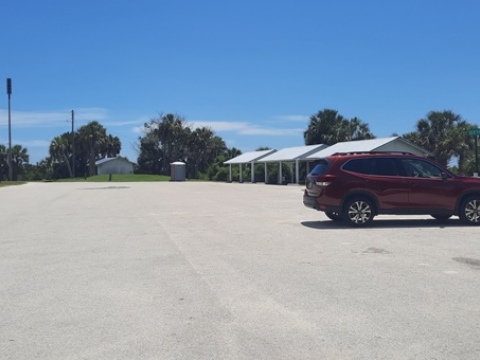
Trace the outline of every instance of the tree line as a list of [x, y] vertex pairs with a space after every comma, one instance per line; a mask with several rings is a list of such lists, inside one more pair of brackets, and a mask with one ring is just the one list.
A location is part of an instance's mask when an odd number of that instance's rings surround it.
[[108, 133], [105, 127], [96, 121], [92, 121], [78, 129], [72, 136], [72, 132], [67, 132], [55, 137], [51, 142], [49, 148], [49, 157], [45, 160], [50, 163], [53, 178], [63, 177], [86, 176], [92, 176], [96, 173], [95, 162], [100, 159], [106, 157], [115, 157], [121, 152], [121, 142], [119, 138]]
[[[24, 170], [24, 166], [28, 164], [29, 160], [28, 150], [20, 145], [18, 144], [13, 145], [11, 150], [12, 164], [12, 179], [16, 180], [23, 174]], [[8, 148], [4, 145], [0, 144], [0, 181], [7, 180], [9, 175], [8, 160]]]
[[[206, 127], [195, 128], [178, 114], [162, 114], [145, 124], [145, 134], [139, 138], [137, 163], [135, 167], [136, 173], [169, 175], [171, 162], [181, 161], [186, 164], [187, 178], [223, 181], [228, 180], [229, 170], [222, 162], [242, 154], [239, 149], [227, 147], [225, 141], [210, 128]], [[119, 138], [108, 133], [106, 129], [97, 121], [92, 121], [73, 133], [67, 132], [54, 137], [49, 145], [49, 156], [35, 165], [28, 164], [29, 158], [27, 149], [19, 145], [12, 146], [12, 161], [13, 179], [18, 180], [35, 180], [90, 176], [95, 175], [95, 162], [101, 158], [119, 156], [121, 149], [121, 142]], [[475, 170], [474, 138], [469, 135], [469, 131], [478, 128], [453, 111], [430, 111], [426, 117], [417, 121], [414, 131], [400, 135], [405, 139], [431, 152], [436, 160], [453, 171], [462, 174], [472, 174]], [[376, 136], [371, 132], [367, 123], [356, 117], [350, 119], [346, 118], [333, 109], [323, 109], [310, 116], [309, 123], [303, 134], [305, 145], [321, 144], [332, 145], [338, 142], [372, 139]], [[0, 181], [8, 178], [7, 148], [0, 144]], [[267, 182], [276, 182], [277, 169], [272, 165]], [[257, 181], [263, 181], [264, 172], [259, 169], [255, 175]], [[238, 170], [234, 166], [233, 173], [234, 178], [238, 178]], [[246, 168], [244, 176], [249, 176], [250, 169]], [[282, 170], [288, 176], [289, 168]], [[269, 149], [260, 146], [257, 150]], [[457, 162], [452, 166], [452, 159]]]
[[175, 114], [163, 114], [144, 125], [146, 134], [138, 139], [140, 143], [136, 172], [143, 173], [168, 175], [170, 171], [170, 164], [176, 161], [180, 161], [186, 163], [186, 176], [193, 179], [226, 180], [228, 175], [225, 167], [221, 164], [225, 161], [242, 153], [236, 148], [228, 148], [224, 140], [215, 134], [211, 128], [206, 127], [194, 128], [188, 124], [184, 118]]
[[[54, 137], [51, 141], [49, 147], [49, 156], [48, 156], [35, 165], [28, 163], [29, 159], [28, 150], [19, 145], [12, 146], [12, 158], [13, 180], [52, 180], [64, 178], [83, 177], [95, 175], [95, 161], [105, 157], [115, 157], [121, 152], [121, 142], [119, 138], [107, 133], [107, 130], [98, 121], [93, 121], [81, 127], [73, 133], [67, 132]], [[0, 180], [4, 180], [8, 179], [8, 149], [4, 146], [0, 144]]]

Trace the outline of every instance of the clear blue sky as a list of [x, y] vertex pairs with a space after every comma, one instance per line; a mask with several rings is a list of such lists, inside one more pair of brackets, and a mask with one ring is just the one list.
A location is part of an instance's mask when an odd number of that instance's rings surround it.
[[55, 136], [71, 130], [70, 110], [76, 111], [75, 128], [96, 119], [122, 141], [122, 155], [136, 162], [136, 148], [143, 124], [161, 113], [175, 112], [192, 124], [209, 126], [231, 146], [249, 152], [262, 145], [277, 148], [303, 145], [303, 134], [311, 115], [325, 108], [335, 109], [348, 118], [356, 116], [368, 124], [377, 138], [414, 131], [417, 121], [433, 110], [452, 110], [473, 124], [480, 124], [480, 0], [331, 0], [128, 0], [19, 0], [2, 2], [0, 14], [0, 144], [8, 145], [6, 78], [13, 79], [12, 110], [12, 142], [27, 147], [33, 164], [47, 156], [49, 143]]

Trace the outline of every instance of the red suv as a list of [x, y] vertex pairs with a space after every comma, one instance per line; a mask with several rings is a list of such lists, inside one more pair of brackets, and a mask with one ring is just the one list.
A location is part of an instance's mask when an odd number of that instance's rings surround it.
[[342, 220], [352, 226], [364, 226], [369, 224], [377, 214], [421, 215], [428, 214], [437, 219], [444, 221], [454, 215], [459, 217], [465, 224], [480, 225], [480, 178], [456, 176], [437, 163], [426, 158], [410, 154], [402, 153], [368, 152], [370, 153], [340, 153], [318, 160], [314, 168], [307, 176], [303, 202], [306, 207], [322, 211], [331, 219], [335, 221]]

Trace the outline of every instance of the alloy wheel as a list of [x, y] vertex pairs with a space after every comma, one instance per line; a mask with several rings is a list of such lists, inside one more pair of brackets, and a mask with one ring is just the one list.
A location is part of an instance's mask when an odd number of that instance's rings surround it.
[[351, 225], [359, 227], [360, 226], [364, 226], [371, 222], [374, 216], [372, 204], [366, 199], [354, 199], [347, 203], [344, 219]]
[[471, 199], [465, 203], [464, 210], [465, 217], [468, 222], [473, 223], [475, 224], [480, 223], [480, 200], [476, 199]]

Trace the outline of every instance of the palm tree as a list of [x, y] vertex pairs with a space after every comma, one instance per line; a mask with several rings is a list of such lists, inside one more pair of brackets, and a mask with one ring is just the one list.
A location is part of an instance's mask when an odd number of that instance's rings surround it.
[[338, 134], [341, 128], [341, 123], [346, 120], [335, 110], [329, 109], [325, 109], [310, 117], [310, 122], [304, 134], [305, 143], [306, 145], [319, 144], [332, 145], [338, 142]]
[[25, 163], [28, 163], [29, 159], [28, 150], [20, 145], [17, 144], [12, 147], [12, 170], [13, 180], [17, 180], [20, 173], [22, 169], [22, 165]]
[[[154, 131], [147, 131], [145, 135], [139, 139], [140, 142], [138, 160], [137, 158], [138, 172], [143, 173], [160, 174], [162, 169], [162, 162], [163, 156], [159, 141], [157, 136]], [[144, 126], [148, 129], [149, 127], [148, 125]]]
[[204, 171], [208, 163], [214, 160], [211, 154], [214, 154], [213, 144], [214, 133], [211, 129], [206, 127], [201, 127], [203, 128], [198, 128], [193, 131], [190, 136], [189, 147], [188, 159], [193, 168], [193, 178], [196, 178], [198, 174], [198, 171]]
[[40, 161], [37, 165], [38, 172], [41, 174], [42, 178], [50, 180], [53, 178], [54, 173], [53, 164], [53, 160], [51, 156], [49, 156], [44, 159]]
[[350, 120], [349, 121], [348, 126], [348, 130], [349, 132], [346, 137], [349, 141], [363, 140], [372, 139], [376, 137], [370, 132], [368, 124], [365, 123], [356, 117], [355, 117]]
[[191, 132], [190, 128], [186, 127], [184, 119], [176, 114], [167, 114], [161, 116], [161, 118], [157, 120], [152, 120], [152, 124], [155, 129], [155, 131], [161, 144], [163, 160], [162, 161], [162, 173], [168, 174], [169, 170], [169, 164], [173, 161], [181, 160], [184, 156], [187, 150], [188, 144], [188, 138]]
[[68, 171], [70, 177], [73, 178], [72, 168], [71, 167], [70, 162], [68, 158], [67, 153], [70, 147], [69, 140], [70, 134], [66, 133], [61, 136], [56, 136], [52, 141], [49, 148], [49, 153], [52, 159], [56, 162], [62, 163], [66, 164]]
[[[227, 160], [232, 159], [242, 154], [242, 151], [234, 147], [227, 149]], [[261, 147], [260, 149], [256, 149], [258, 150], [262, 150]]]
[[0, 181], [4, 179], [8, 178], [8, 163], [7, 148], [3, 145], [0, 144]]
[[106, 138], [105, 140], [104, 147], [102, 155], [108, 157], [117, 157], [121, 150], [121, 142], [119, 138], [115, 136], [113, 136], [109, 134]]
[[220, 137], [216, 135], [212, 137], [212, 139], [211, 143], [213, 159], [217, 159], [218, 157], [219, 156], [227, 151], [227, 147], [225, 141]]
[[368, 125], [356, 117], [350, 120], [346, 119], [335, 110], [329, 109], [325, 109], [310, 117], [310, 122], [304, 134], [305, 145], [319, 144], [332, 145], [338, 142], [371, 139], [375, 137], [370, 131]]
[[433, 153], [436, 160], [442, 165], [447, 166], [450, 159], [454, 156], [462, 156], [462, 162], [464, 161], [465, 151], [468, 146], [468, 139], [464, 131], [468, 124], [459, 116], [451, 111], [432, 111], [427, 114], [427, 117], [419, 120], [416, 125], [416, 132], [405, 134], [404, 138], [424, 148]]
[[89, 175], [91, 176], [95, 175], [95, 162], [100, 156], [105, 145], [107, 136], [105, 128], [100, 124], [96, 121], [92, 121], [78, 129], [79, 139], [82, 145], [83, 149], [86, 153], [87, 163], [88, 163]]
[[461, 174], [466, 174], [470, 172], [474, 173], [473, 168], [474, 156], [471, 150], [474, 146], [474, 138], [470, 137], [469, 130], [475, 127], [463, 120], [458, 122], [456, 128], [452, 132], [452, 144], [454, 144], [454, 149], [455, 153], [458, 158], [458, 169]]

